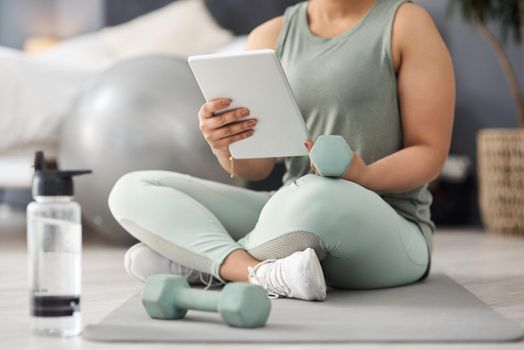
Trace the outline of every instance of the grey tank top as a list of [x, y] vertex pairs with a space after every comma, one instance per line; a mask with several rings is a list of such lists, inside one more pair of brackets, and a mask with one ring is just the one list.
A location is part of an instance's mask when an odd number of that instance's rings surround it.
[[[276, 45], [275, 51], [281, 62], [313, 141], [320, 135], [334, 134], [343, 136], [353, 150], [360, 154], [367, 165], [401, 149], [403, 145], [402, 128], [398, 101], [397, 82], [392, 60], [391, 45], [391, 35], [394, 18], [398, 8], [407, 0], [379, 0], [354, 27], [333, 38], [319, 38], [309, 30], [307, 15], [307, 1], [288, 8], [284, 15], [283, 26]], [[425, 185], [404, 193], [377, 193], [401, 215], [419, 226], [425, 237], [431, 253], [432, 237], [435, 227], [430, 218], [430, 205], [433, 198]], [[309, 157], [288, 157], [283, 159], [287, 170], [282, 180], [285, 185], [310, 172]]]

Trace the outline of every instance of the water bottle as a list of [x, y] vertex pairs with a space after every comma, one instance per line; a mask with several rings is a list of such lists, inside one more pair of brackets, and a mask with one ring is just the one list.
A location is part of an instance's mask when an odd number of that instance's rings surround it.
[[33, 334], [53, 336], [72, 336], [80, 334], [81, 330], [80, 298], [81, 292], [81, 251], [82, 243], [81, 210], [79, 204], [73, 201], [73, 176], [90, 173], [90, 170], [73, 171], [46, 170], [44, 155], [40, 150], [35, 156], [35, 174], [33, 180], [32, 193], [35, 201], [29, 204], [27, 210], [27, 236], [31, 329]]

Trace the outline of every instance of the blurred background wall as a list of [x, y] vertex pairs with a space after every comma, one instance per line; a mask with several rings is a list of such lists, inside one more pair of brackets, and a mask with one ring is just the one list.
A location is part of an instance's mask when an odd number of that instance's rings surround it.
[[37, 36], [51, 36], [61, 38], [65, 38], [100, 29], [105, 23], [105, 0], [0, 0], [0, 45], [21, 49], [27, 38]]

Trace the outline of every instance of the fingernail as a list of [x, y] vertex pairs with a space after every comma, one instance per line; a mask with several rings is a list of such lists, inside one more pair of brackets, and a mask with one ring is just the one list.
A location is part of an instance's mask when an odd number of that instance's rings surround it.
[[241, 114], [242, 116], [246, 116], [249, 115], [249, 110], [246, 108], [245, 108], [241, 110]]
[[249, 126], [251, 127], [256, 125], [256, 120], [251, 120], [248, 122], [248, 126]]
[[229, 99], [224, 100], [222, 101], [222, 105], [226, 106], [231, 104], [232, 101]]

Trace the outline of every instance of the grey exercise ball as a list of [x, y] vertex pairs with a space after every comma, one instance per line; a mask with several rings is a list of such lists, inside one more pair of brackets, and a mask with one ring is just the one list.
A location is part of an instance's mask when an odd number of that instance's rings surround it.
[[231, 179], [219, 165], [199, 130], [197, 112], [204, 99], [185, 59], [153, 56], [139, 58], [121, 62], [89, 81], [74, 105], [62, 128], [58, 161], [62, 169], [93, 169], [93, 174], [75, 178], [75, 195], [82, 208], [86, 222], [98, 232], [116, 242], [129, 243], [134, 240], [118, 224], [111, 215], [107, 203], [108, 195], [113, 185], [121, 175], [134, 170], [169, 170], [230, 184], [242, 185], [239, 180]]

